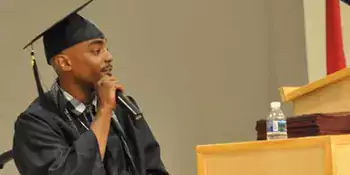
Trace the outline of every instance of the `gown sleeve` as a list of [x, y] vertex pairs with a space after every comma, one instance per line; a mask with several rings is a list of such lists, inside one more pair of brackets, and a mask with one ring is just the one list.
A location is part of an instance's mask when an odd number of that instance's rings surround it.
[[160, 147], [158, 142], [153, 135], [151, 130], [148, 125], [146, 121], [142, 118], [144, 125], [143, 127], [145, 142], [144, 153], [145, 151], [145, 157], [146, 169], [147, 175], [169, 175], [169, 174], [166, 169], [161, 158]]
[[15, 124], [15, 130], [13, 144], [13, 151], [14, 161], [19, 172], [23, 175], [93, 175], [97, 174], [105, 175], [106, 173], [103, 167], [103, 163], [99, 151], [98, 143], [96, 137], [92, 131], [88, 131], [82, 134], [72, 145], [68, 145], [64, 138], [59, 133], [59, 131], [55, 131], [44, 119], [27, 114], [25, 114], [18, 118]]
[[[140, 142], [144, 143], [144, 147], [143, 148], [145, 156], [145, 160], [146, 174], [149, 175], [170, 175], [167, 171], [161, 158], [161, 155], [160, 146], [158, 142], [154, 136], [148, 124], [144, 118], [145, 117], [141, 117], [137, 122], [140, 130], [142, 131], [143, 135], [141, 138], [143, 140]], [[133, 97], [129, 96], [128, 96], [131, 101], [138, 107], [138, 105]]]

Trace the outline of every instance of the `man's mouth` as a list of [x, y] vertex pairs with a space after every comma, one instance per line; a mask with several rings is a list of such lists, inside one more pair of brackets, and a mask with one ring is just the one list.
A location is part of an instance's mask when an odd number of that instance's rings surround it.
[[102, 72], [110, 76], [112, 75], [113, 66], [111, 65], [104, 67], [101, 69], [101, 73]]

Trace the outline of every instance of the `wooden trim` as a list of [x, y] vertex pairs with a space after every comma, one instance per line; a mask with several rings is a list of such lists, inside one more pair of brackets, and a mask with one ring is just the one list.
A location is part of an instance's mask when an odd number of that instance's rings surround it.
[[334, 168], [333, 159], [332, 153], [334, 152], [334, 148], [331, 143], [331, 136], [329, 139], [329, 144], [325, 144], [324, 147], [325, 154], [324, 161], [324, 169], [325, 167], [324, 171], [325, 175], [333, 175], [334, 173], [337, 174], [336, 172], [337, 168], [335, 166]]
[[266, 141], [268, 140], [260, 141], [256, 141], [236, 143], [217, 144], [213, 145], [205, 145], [197, 146], [197, 153], [202, 154], [218, 154], [216, 153], [224, 154], [229, 152], [231, 153], [238, 150], [241, 154], [244, 151], [250, 151], [259, 150], [259, 151], [275, 149], [290, 149], [294, 148], [317, 147], [322, 147], [326, 144], [329, 143], [330, 137], [331, 136], [319, 136], [315, 137], [310, 137], [296, 138], [284, 140], [274, 140]]
[[[350, 144], [350, 134], [344, 134], [342, 135], [332, 135], [331, 138], [332, 143], [337, 144], [335, 145], [339, 145]], [[339, 113], [341, 117], [341, 115], [343, 113]], [[346, 114], [345, 112], [344, 114]]]
[[338, 71], [323, 78], [313, 82], [300, 87], [295, 89], [291, 89], [291, 87], [283, 87], [279, 88], [279, 91], [283, 102], [288, 102], [293, 100], [299, 97], [316, 90], [320, 88], [322, 88], [328, 85], [336, 82], [350, 76], [350, 68], [345, 68], [343, 69]]
[[207, 167], [206, 162], [203, 155], [201, 153], [197, 153], [197, 175], [207, 175], [206, 168]]
[[283, 102], [287, 101], [288, 97], [286, 95], [291, 93], [296, 90], [300, 88], [301, 87], [281, 87], [280, 89], [279, 87], [279, 92]]

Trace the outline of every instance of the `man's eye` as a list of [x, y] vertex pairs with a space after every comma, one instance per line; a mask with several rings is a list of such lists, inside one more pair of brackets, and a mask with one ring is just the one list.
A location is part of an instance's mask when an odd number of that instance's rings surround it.
[[100, 54], [101, 50], [102, 49], [98, 49], [96, 50], [92, 50], [92, 53], [96, 55]]

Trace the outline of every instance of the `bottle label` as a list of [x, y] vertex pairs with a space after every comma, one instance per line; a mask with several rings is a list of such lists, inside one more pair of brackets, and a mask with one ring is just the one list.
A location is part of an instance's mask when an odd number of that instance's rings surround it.
[[267, 132], [287, 132], [286, 123], [286, 121], [284, 120], [269, 120], [267, 123]]

